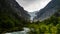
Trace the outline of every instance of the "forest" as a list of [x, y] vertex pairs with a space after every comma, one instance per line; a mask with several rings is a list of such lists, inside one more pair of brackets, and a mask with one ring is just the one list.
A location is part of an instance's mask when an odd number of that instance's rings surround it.
[[[32, 23], [30, 21], [26, 21], [21, 19], [20, 20], [16, 18], [13, 17], [13, 18], [9, 16], [8, 14], [3, 14], [0, 12], [0, 33], [6, 33], [6, 32], [14, 32], [14, 31], [20, 31], [23, 30], [22, 28], [24, 27], [28, 27], [29, 29], [31, 29], [30, 32], [28, 32], [29, 34], [60, 34], [60, 10], [57, 10], [57, 12], [49, 18], [45, 20], [40, 22], [41, 21], [33, 22]], [[33, 28], [33, 30], [31, 28]], [[1, 16], [4, 15], [4, 16]], [[1, 14], [2, 14], [2, 15]]]
[[30, 28], [34, 28], [32, 29], [34, 30], [31, 29], [31, 32], [28, 33], [33, 34], [60, 34], [60, 11], [59, 9], [56, 13], [49, 18], [45, 20], [40, 22], [41, 21], [33, 22], [31, 25], [30, 23], [28, 27]]

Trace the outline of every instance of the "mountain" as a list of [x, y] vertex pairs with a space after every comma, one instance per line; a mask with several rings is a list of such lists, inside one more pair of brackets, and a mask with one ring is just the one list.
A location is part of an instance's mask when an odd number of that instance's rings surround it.
[[22, 7], [14, 0], [1, 0], [0, 3], [0, 8], [1, 6], [2, 10], [4, 9], [5, 11], [5, 9], [9, 10], [10, 8], [10, 12], [15, 13], [20, 16], [25, 18], [29, 18], [30, 16], [27, 11], [25, 11], [23, 7]]
[[53, 14], [50, 18], [46, 19], [43, 21], [41, 22], [43, 23], [47, 24], [45, 25], [52, 24], [55, 26], [58, 24], [60, 24], [60, 8], [58, 11]]
[[25, 20], [29, 20], [30, 18], [30, 16], [27, 11], [24, 10], [23, 7], [20, 6], [16, 1], [17, 0], [0, 0], [0, 33], [3, 32], [10, 32], [15, 31], [22, 30], [22, 27], [28, 22]]
[[60, 0], [53, 0], [47, 4], [47, 6], [40, 10], [38, 10], [40, 11], [36, 13], [37, 16], [33, 19], [38, 20], [43, 20], [48, 18], [52, 15], [59, 9], [60, 9]]

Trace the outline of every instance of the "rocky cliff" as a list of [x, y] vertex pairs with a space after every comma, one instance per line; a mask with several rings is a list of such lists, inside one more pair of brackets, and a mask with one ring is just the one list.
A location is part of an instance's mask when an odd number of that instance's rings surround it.
[[59, 9], [60, 9], [60, 0], [53, 0], [47, 4], [47, 6], [42, 9], [38, 12], [37, 12], [36, 16], [37, 15], [34, 19], [39, 20], [43, 20], [48, 18], [52, 15]]

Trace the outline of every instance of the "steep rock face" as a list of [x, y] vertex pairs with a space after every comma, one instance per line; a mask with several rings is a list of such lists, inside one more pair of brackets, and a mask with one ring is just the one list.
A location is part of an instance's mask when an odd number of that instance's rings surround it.
[[0, 0], [0, 34], [4, 32], [8, 32], [17, 31], [23, 30], [22, 29], [27, 22], [25, 22], [25, 20], [29, 20], [30, 14], [29, 16], [28, 12], [23, 9], [23, 7], [22, 7], [14, 0]]
[[38, 12], [36, 17], [33, 19], [42, 20], [47, 19], [49, 17], [53, 14], [59, 9], [60, 9], [60, 0], [53, 0], [47, 4], [47, 6], [42, 9]]
[[[29, 18], [30, 16], [27, 11], [24, 10], [23, 7], [22, 7], [14, 0], [0, 0], [0, 6], [1, 8], [0, 9], [3, 8], [2, 11], [4, 9], [5, 10], [6, 9], [11, 11], [9, 12], [15, 13], [20, 16], [24, 18], [30, 19]], [[26, 16], [26, 17], [25, 18], [25, 16]]]

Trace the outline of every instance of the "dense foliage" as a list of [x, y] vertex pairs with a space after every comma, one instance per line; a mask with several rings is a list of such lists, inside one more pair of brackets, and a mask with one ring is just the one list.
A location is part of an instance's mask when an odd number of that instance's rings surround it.
[[11, 13], [10, 12], [6, 13], [8, 12], [4, 13], [6, 12], [0, 12], [0, 33], [7, 32], [20, 31], [21, 31], [23, 27], [27, 27], [31, 29], [29, 33], [30, 34], [60, 34], [60, 10], [57, 11], [59, 12], [57, 12], [49, 18], [41, 22], [40, 21], [34, 22], [30, 23], [32, 22], [26, 21], [22, 18], [20, 17], [21, 18], [15, 17], [19, 15], [15, 14], [11, 15]]
[[28, 27], [32, 30], [28, 33], [31, 34], [60, 34], [60, 10], [57, 11], [59, 12], [57, 12], [49, 18], [41, 22], [40, 21], [34, 22], [31, 24], [30, 23]]
[[16, 17], [19, 16], [17, 14], [13, 15], [11, 14], [13, 13], [7, 12], [0, 12], [0, 32], [10, 32], [15, 31], [22, 30], [23, 25], [23, 21], [25, 21], [21, 18]]

